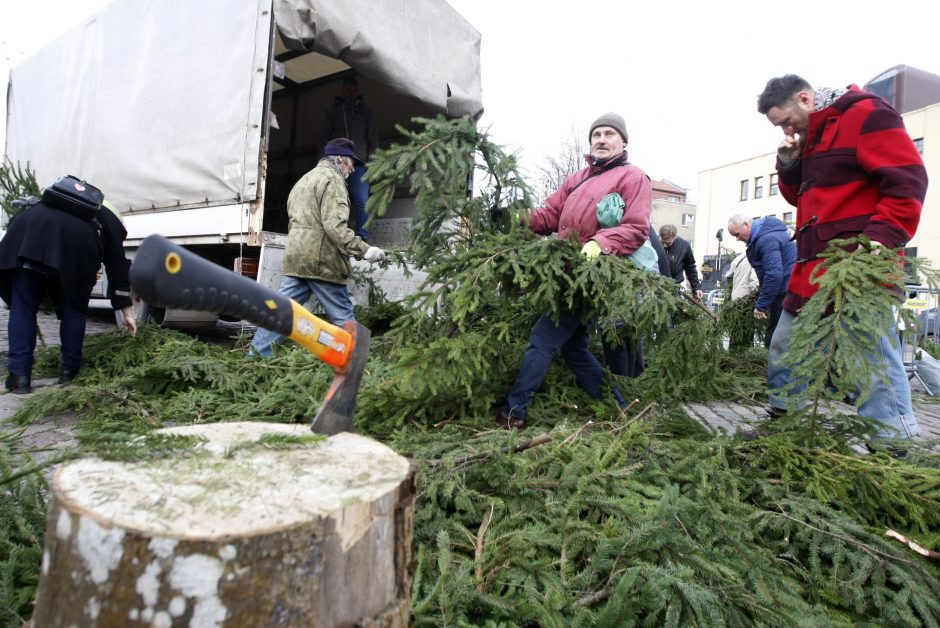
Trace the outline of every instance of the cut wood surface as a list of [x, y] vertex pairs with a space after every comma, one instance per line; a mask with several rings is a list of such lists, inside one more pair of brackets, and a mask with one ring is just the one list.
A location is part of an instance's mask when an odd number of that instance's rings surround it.
[[88, 458], [63, 465], [55, 474], [34, 626], [95, 626], [140, 625], [171, 626], [362, 625], [407, 626], [410, 598], [412, 527], [415, 494], [414, 469], [410, 462], [378, 442], [346, 432], [320, 442], [268, 448], [256, 442], [264, 434], [310, 436], [307, 426], [261, 423], [225, 423], [172, 428], [168, 432], [205, 437], [206, 441], [196, 452], [147, 462], [127, 463]]

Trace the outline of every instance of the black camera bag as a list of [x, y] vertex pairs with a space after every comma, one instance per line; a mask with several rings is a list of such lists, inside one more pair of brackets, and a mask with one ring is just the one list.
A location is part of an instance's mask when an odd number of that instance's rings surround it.
[[57, 180], [54, 184], [43, 191], [42, 198], [43, 203], [51, 207], [65, 211], [85, 220], [94, 220], [104, 198], [102, 191], [90, 184], [71, 175], [66, 175]]

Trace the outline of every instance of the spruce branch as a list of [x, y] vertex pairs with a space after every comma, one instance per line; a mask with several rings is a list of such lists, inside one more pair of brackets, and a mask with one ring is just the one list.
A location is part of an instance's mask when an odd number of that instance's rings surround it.
[[876, 556], [882, 559], [912, 565], [911, 561], [883, 552], [852, 537], [819, 528], [809, 523], [795, 518], [789, 515], [778, 504], [779, 515], [786, 519], [819, 533], [828, 535], [855, 546], [861, 549], [872, 556]]

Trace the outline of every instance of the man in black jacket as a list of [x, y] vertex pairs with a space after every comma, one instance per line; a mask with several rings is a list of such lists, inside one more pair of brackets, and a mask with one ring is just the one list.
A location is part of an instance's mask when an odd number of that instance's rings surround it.
[[682, 283], [687, 277], [693, 293], [698, 299], [702, 299], [703, 295], [696, 265], [690, 244], [682, 238], [677, 236], [677, 229], [675, 225], [668, 224], [662, 226], [659, 231], [660, 238], [670, 263], [670, 274], [677, 283]]
[[31, 393], [31, 378], [37, 330], [36, 314], [44, 297], [50, 295], [60, 321], [61, 361], [59, 383], [67, 383], [74, 379], [81, 365], [88, 303], [100, 266], [104, 263], [108, 278], [109, 296], [114, 309], [122, 311], [126, 330], [135, 336], [136, 324], [132, 312], [128, 274], [130, 263], [125, 257], [123, 242], [127, 232], [117, 215], [104, 206], [99, 208], [94, 219], [88, 220], [43, 202], [37, 202], [13, 217], [0, 244], [0, 296], [10, 307], [8, 334], [9, 340], [7, 390], [19, 394]]

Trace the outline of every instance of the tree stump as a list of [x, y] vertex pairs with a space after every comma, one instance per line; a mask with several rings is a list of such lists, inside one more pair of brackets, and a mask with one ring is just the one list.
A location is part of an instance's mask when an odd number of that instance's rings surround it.
[[266, 423], [225, 423], [172, 428], [163, 432], [199, 436], [208, 439], [194, 452], [147, 462], [125, 463], [89, 458], [65, 464], [55, 474], [33, 626], [37, 628], [68, 626], [200, 626], [407, 626], [410, 612], [415, 474], [413, 464], [383, 445], [356, 434], [342, 433], [320, 442], [268, 447], [258, 442], [262, 434], [311, 435], [307, 427]]

